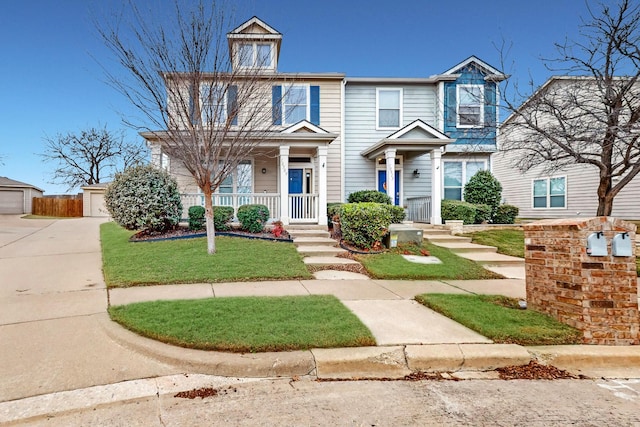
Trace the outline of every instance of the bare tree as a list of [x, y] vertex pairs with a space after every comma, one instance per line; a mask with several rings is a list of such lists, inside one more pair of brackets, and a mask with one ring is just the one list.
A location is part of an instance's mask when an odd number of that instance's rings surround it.
[[511, 115], [502, 126], [502, 150], [517, 152], [517, 165], [523, 172], [540, 165], [545, 172], [554, 172], [575, 164], [591, 165], [598, 170], [599, 176], [597, 216], [611, 215], [614, 197], [640, 172], [640, 33], [640, 5], [631, 0], [621, 0], [614, 6], [599, 3], [597, 12], [589, 8], [590, 20], [583, 23], [580, 34], [581, 40], [556, 45], [560, 57], [545, 62], [550, 69], [563, 72], [564, 76], [552, 78], [540, 88], [522, 105], [508, 99], [504, 102]]
[[142, 11], [131, 0], [127, 12], [131, 18], [124, 27], [117, 20], [107, 27], [98, 23], [99, 34], [126, 72], [126, 78], [108, 72], [109, 82], [129, 100], [142, 115], [143, 120], [130, 124], [143, 131], [146, 138], [160, 144], [163, 152], [184, 165], [204, 195], [208, 253], [215, 253], [215, 233], [213, 219], [212, 195], [221, 184], [254, 150], [272, 132], [271, 88], [275, 73], [267, 71], [260, 64], [265, 58], [254, 58], [251, 67], [233, 67], [234, 63], [246, 63], [245, 53], [226, 50], [226, 31], [232, 9], [223, 3], [201, 2], [189, 11], [179, 1], [175, 1], [172, 15], [163, 20], [152, 20], [148, 11]]
[[106, 127], [100, 128], [92, 128], [75, 133], [58, 134], [54, 137], [44, 136], [45, 150], [41, 155], [45, 161], [51, 161], [56, 163], [56, 168], [53, 173], [53, 184], [61, 184], [65, 185], [71, 190], [80, 186], [100, 183], [113, 177], [115, 173], [135, 164], [142, 163], [146, 155], [146, 148], [141, 143], [126, 142], [124, 132], [109, 131]]

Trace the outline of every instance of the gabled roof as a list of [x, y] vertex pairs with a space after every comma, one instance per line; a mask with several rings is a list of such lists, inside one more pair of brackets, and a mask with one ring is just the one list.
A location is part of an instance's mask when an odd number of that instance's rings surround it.
[[454, 66], [437, 77], [441, 77], [448, 76], [456, 74], [460, 74], [463, 69], [469, 65], [473, 64], [481, 69], [486, 75], [485, 80], [500, 81], [505, 80], [508, 76], [501, 71], [476, 57], [472, 55], [468, 58], [460, 63]]
[[424, 153], [445, 146], [450, 143], [455, 141], [433, 127], [421, 120], [417, 119], [386, 137], [360, 153], [364, 158], [373, 159], [383, 154], [386, 149], [394, 148], [399, 152], [405, 152]]
[[227, 34], [227, 36], [230, 52], [234, 51], [232, 45], [234, 41], [239, 40], [268, 41], [274, 41], [276, 46], [276, 58], [279, 57], [280, 46], [282, 39], [282, 34], [257, 17], [254, 16]]
[[22, 182], [10, 179], [6, 177], [0, 177], [0, 187], [4, 187], [25, 188], [31, 188], [35, 189], [39, 191], [44, 191], [39, 188], [27, 183]]
[[297, 123], [281, 131], [281, 133], [285, 134], [296, 133], [309, 133], [324, 134], [328, 134], [329, 132], [310, 122], [306, 120], [302, 120]]

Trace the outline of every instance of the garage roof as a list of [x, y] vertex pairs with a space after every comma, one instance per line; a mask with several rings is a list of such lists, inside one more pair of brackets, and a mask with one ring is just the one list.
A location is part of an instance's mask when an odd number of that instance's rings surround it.
[[6, 177], [1, 177], [0, 175], [0, 187], [24, 188], [32, 188], [42, 192], [44, 192], [43, 190], [30, 184], [10, 179]]

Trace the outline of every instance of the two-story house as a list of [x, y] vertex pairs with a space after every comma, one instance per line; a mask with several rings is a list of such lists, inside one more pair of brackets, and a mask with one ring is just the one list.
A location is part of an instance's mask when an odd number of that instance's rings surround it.
[[375, 189], [388, 193], [395, 205], [406, 206], [409, 220], [441, 224], [440, 199], [462, 200], [463, 186], [476, 171], [490, 168], [490, 154], [496, 151], [498, 83], [506, 78], [504, 74], [475, 57], [471, 57], [443, 73], [426, 78], [345, 78], [344, 158], [345, 194], [364, 189]]
[[[264, 204], [269, 208], [271, 217], [279, 219], [286, 225], [292, 222], [326, 224], [326, 205], [328, 201], [337, 201], [341, 199], [340, 187], [342, 180], [340, 131], [342, 115], [341, 105], [343, 73], [279, 73], [278, 64], [282, 35], [256, 16], [229, 32], [227, 36], [233, 71], [258, 67], [270, 88], [263, 93], [271, 98], [264, 107], [270, 109], [268, 130], [260, 135], [261, 139], [217, 189], [213, 197], [213, 205], [232, 206], [237, 209], [240, 205], [252, 203]], [[172, 157], [163, 140], [163, 131], [142, 133], [151, 149], [152, 163], [169, 171], [177, 180], [182, 193], [185, 213], [189, 206], [203, 204], [202, 193], [182, 162]], [[224, 90], [226, 99], [214, 99], [215, 106], [210, 106], [213, 90], [195, 91], [208, 96], [201, 95], [192, 103], [198, 103], [198, 111], [210, 111], [216, 115], [231, 114], [236, 88], [232, 85]], [[233, 119], [235, 125], [242, 128], [243, 112], [239, 111]], [[202, 78], [206, 82], [206, 72]]]

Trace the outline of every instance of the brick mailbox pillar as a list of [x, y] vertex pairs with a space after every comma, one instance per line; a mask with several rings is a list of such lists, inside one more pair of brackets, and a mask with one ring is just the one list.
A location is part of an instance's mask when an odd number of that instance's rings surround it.
[[638, 286], [636, 269], [635, 244], [636, 225], [609, 217], [547, 220], [539, 221], [524, 225], [525, 245], [526, 290], [528, 307], [547, 314], [582, 331], [584, 344], [617, 345], [631, 345], [640, 343], [640, 322], [638, 306]]

